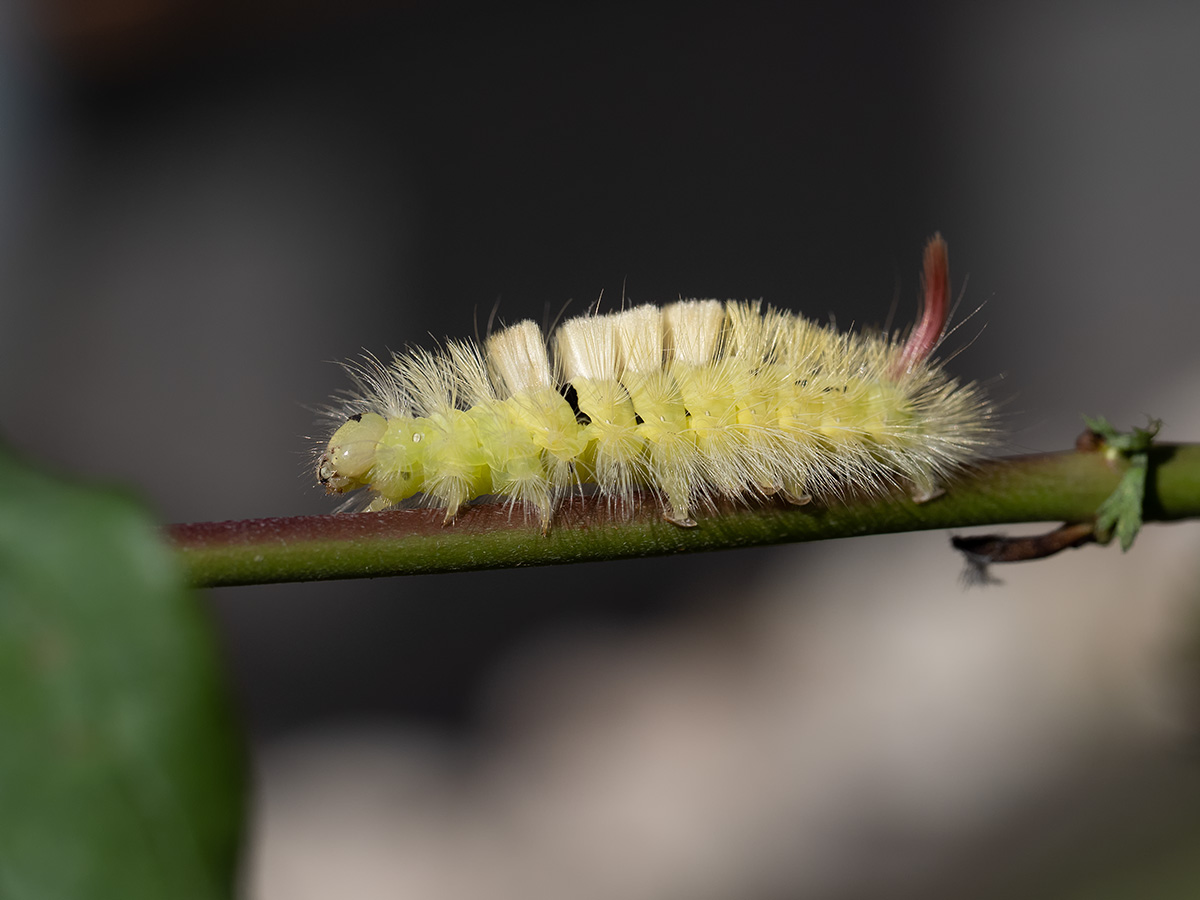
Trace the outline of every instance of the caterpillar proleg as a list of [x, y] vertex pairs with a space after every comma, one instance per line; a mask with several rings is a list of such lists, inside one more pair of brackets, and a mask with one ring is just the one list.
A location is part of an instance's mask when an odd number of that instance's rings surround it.
[[666, 519], [680, 526], [695, 526], [694, 514], [723, 499], [750, 501], [779, 494], [796, 504], [856, 491], [876, 494], [904, 487], [918, 500], [935, 497], [949, 478], [989, 445], [991, 408], [977, 385], [957, 381], [930, 357], [944, 334], [950, 310], [946, 244], [937, 234], [925, 248], [923, 315], [906, 339], [885, 334], [845, 333], [757, 302], [690, 300], [569, 319], [546, 340], [535, 322], [525, 321], [491, 334], [483, 344], [450, 340], [439, 350], [412, 349], [384, 363], [372, 355], [347, 366], [359, 391], [335, 410], [339, 425], [319, 454], [316, 477], [329, 493], [369, 491], [369, 511], [420, 499], [443, 509], [448, 524], [468, 501], [490, 494], [534, 516], [546, 531], [563, 499], [587, 485], [612, 502], [630, 503], [640, 489], [658, 496]]

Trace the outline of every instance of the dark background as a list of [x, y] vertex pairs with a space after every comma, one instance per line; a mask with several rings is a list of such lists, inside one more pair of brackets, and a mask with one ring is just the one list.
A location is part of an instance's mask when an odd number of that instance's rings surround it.
[[[953, 102], [939, 82], [941, 62], [922, 38], [940, 24], [936, 10], [883, 4], [812, 9], [704, 4], [678, 9], [350, 5], [342, 14], [304, 3], [292, 9], [187, 8], [81, 34], [67, 29], [89, 12], [83, 3], [33, 32], [32, 86], [16, 191], [28, 205], [14, 242], [7, 338], [34, 358], [3, 386], [8, 432], [19, 447], [84, 474], [141, 485], [165, 519], [189, 521], [328, 511], [332, 505], [309, 482], [307, 435], [326, 427], [311, 411], [347, 382], [328, 361], [485, 331], [490, 317], [546, 321], [595, 301], [665, 302], [678, 297], [758, 298], [844, 323], [884, 321], [897, 297], [900, 317], [913, 314], [922, 242], [937, 228], [950, 238], [958, 283], [984, 247], [967, 234], [967, 204], [948, 179]], [[675, 603], [669, 582], [710, 579], [731, 565], [754, 569], [751, 556], [364, 584], [223, 591], [217, 595], [256, 730], [272, 733], [325, 715], [420, 714], [460, 722], [470, 706], [470, 685], [498, 642], [562, 615], [650, 615]], [[966, 375], [995, 376], [998, 367], [972, 351], [958, 368]], [[968, 307], [989, 299], [973, 285]]]
[[[689, 297], [756, 298], [850, 326], [913, 314], [921, 246], [936, 229], [948, 237], [955, 289], [968, 280], [959, 318], [983, 306], [956, 336], [955, 373], [986, 382], [1000, 404], [1007, 451], [1070, 447], [1085, 411], [1127, 426], [1161, 415], [1169, 438], [1193, 439], [1195, 356], [1200, 137], [1200, 14], [1182, 4], [873, 3], [640, 6], [400, 4], [60, 2], [6, 6], [0, 26], [0, 430], [20, 449], [58, 468], [135, 488], [167, 522], [327, 512], [332, 506], [311, 483], [307, 455], [322, 427], [313, 411], [347, 382], [332, 361], [486, 330], [489, 319], [552, 321], [562, 310]], [[598, 627], [632, 631], [737, 602], [783, 565], [802, 566], [830, 548], [795, 547], [682, 559], [385, 581], [225, 590], [210, 594], [255, 747], [352, 721], [412, 722], [468, 742], [478, 730], [481, 692], [496, 668], [547, 634]], [[932, 557], [950, 553], [936, 534], [922, 545]]]

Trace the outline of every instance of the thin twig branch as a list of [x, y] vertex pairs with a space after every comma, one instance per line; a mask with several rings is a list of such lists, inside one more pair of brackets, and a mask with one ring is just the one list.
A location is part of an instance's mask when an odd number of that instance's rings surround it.
[[[895, 532], [1028, 522], [1087, 523], [1118, 484], [1122, 473], [1103, 453], [1088, 449], [983, 462], [961, 476], [936, 500], [919, 504], [904, 496], [854, 497], [836, 503], [793, 506], [774, 501], [746, 506], [722, 506], [700, 520], [699, 528], [682, 529], [662, 520], [657, 500], [648, 496], [634, 509], [613, 508], [599, 497], [581, 498], [563, 504], [548, 535], [505, 505], [481, 504], [465, 509], [450, 525], [443, 525], [441, 511], [422, 509], [168, 526], [167, 535], [177, 547], [195, 586], [219, 586], [443, 572], [630, 558]], [[1154, 445], [1144, 513], [1145, 521], [1167, 521], [1200, 516], [1200, 445]]]

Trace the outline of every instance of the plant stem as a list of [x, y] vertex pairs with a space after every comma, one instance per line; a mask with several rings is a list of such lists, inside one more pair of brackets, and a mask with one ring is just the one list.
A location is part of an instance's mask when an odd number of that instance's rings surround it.
[[[542, 535], [539, 524], [502, 504], [480, 504], [465, 510], [447, 526], [440, 511], [423, 509], [168, 526], [167, 537], [177, 546], [194, 586], [221, 586], [444, 572], [617, 559], [897, 532], [1022, 522], [1087, 522], [1120, 482], [1121, 467], [1106, 461], [1104, 452], [1078, 450], [981, 462], [949, 485], [945, 495], [920, 505], [905, 496], [852, 497], [842, 501], [791, 507], [778, 500], [746, 505], [724, 505], [699, 520], [699, 527], [684, 529], [662, 520], [657, 499], [646, 495], [634, 510], [612, 507], [600, 497], [578, 498], [563, 504], [549, 533]], [[1168, 521], [1200, 516], [1200, 445], [1154, 445], [1143, 513], [1145, 521]]]

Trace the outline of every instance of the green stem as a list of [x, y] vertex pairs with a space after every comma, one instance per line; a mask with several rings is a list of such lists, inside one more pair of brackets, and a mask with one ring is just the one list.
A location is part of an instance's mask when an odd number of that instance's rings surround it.
[[[1106, 461], [1103, 452], [1073, 451], [982, 462], [951, 484], [943, 496], [920, 505], [901, 495], [795, 507], [778, 502], [723, 507], [699, 519], [699, 528], [683, 529], [662, 520], [656, 499], [645, 497], [636, 511], [612, 510], [602, 499], [580, 498], [563, 505], [548, 535], [502, 504], [482, 504], [463, 511], [451, 525], [443, 525], [440, 511], [410, 510], [169, 526], [168, 537], [177, 546], [195, 586], [220, 586], [458, 571], [627, 558], [896, 532], [1035, 521], [1087, 522], [1120, 482], [1121, 468]], [[1151, 449], [1151, 473], [1145, 499], [1145, 521], [1167, 521], [1200, 516], [1200, 445], [1161, 445]]]

